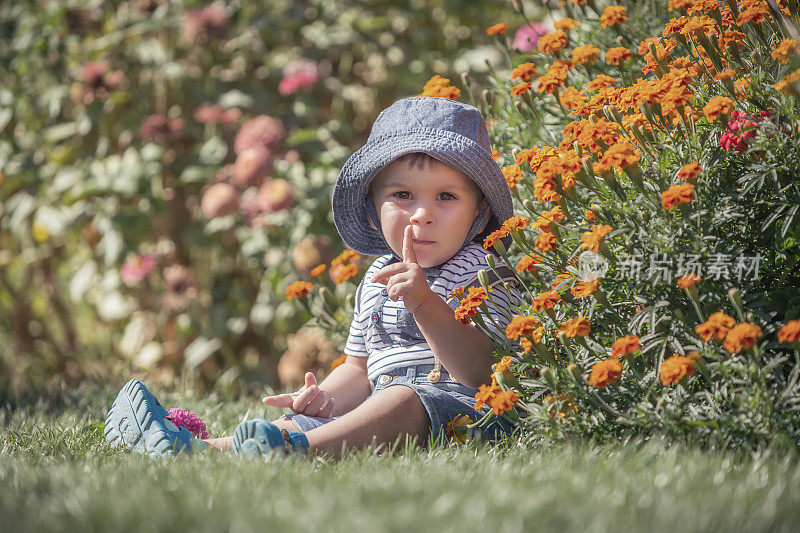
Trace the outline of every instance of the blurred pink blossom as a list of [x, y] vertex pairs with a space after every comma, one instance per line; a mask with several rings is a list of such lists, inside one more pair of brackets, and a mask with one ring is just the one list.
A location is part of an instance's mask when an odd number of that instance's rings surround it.
[[83, 64], [81, 70], [82, 85], [73, 86], [71, 93], [73, 102], [81, 102], [87, 106], [97, 99], [105, 100], [111, 92], [121, 87], [125, 82], [125, 78], [121, 71], [112, 71], [109, 62], [104, 60], [94, 61]]
[[319, 75], [319, 70], [316, 62], [312, 60], [304, 58], [296, 58], [286, 65], [283, 71], [283, 78], [279, 84], [278, 89], [279, 93], [283, 96], [287, 96], [292, 94], [302, 88], [310, 88], [317, 82]]
[[286, 209], [290, 207], [294, 204], [294, 189], [288, 181], [279, 178], [268, 181], [260, 187], [258, 195], [258, 206], [261, 211], [267, 213], [274, 212]]
[[516, 32], [513, 39], [513, 46], [523, 53], [528, 53], [537, 48], [538, 39], [547, 33], [546, 27], [540, 23], [537, 22], [520, 27]]
[[272, 169], [273, 154], [264, 148], [250, 148], [238, 154], [233, 166], [233, 175], [231, 182], [242, 189], [259, 184], [270, 177]]
[[196, 438], [205, 439], [210, 438], [210, 434], [206, 431], [206, 425], [200, 417], [194, 413], [186, 409], [175, 408], [171, 408], [167, 416], [177, 427], [184, 427], [190, 431]]
[[208, 188], [203, 195], [201, 202], [201, 210], [206, 218], [211, 219], [232, 214], [238, 210], [239, 194], [233, 185], [226, 183], [215, 183]]
[[154, 270], [155, 266], [155, 257], [145, 254], [137, 254], [126, 259], [121, 269], [121, 280], [127, 285], [132, 286], [144, 279], [147, 274]]
[[284, 137], [284, 129], [281, 121], [272, 117], [265, 115], [260, 115], [249, 120], [244, 123], [237, 134], [234, 141], [234, 149], [237, 155], [251, 148], [264, 149], [272, 154], [277, 149]]
[[182, 32], [183, 37], [189, 44], [197, 46], [207, 44], [216, 38], [226, 38], [228, 27], [230, 23], [231, 16], [228, 10], [220, 5], [210, 4], [198, 9], [188, 11], [183, 25]]
[[140, 134], [144, 140], [166, 145], [180, 138], [184, 123], [183, 119], [177, 118], [169, 118], [162, 114], [155, 114], [147, 118], [140, 128]]
[[238, 120], [241, 116], [241, 111], [237, 108], [233, 108], [227, 109], [220, 105], [203, 104], [196, 109], [194, 113], [194, 119], [200, 123], [204, 123], [221, 124], [227, 126]]

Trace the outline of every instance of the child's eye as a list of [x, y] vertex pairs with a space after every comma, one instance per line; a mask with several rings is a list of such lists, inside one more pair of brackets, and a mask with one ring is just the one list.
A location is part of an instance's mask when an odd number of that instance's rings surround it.
[[444, 192], [446, 193], [441, 193], [440, 198], [443, 200], [453, 200], [457, 198], [453, 195], [454, 194]]
[[411, 195], [410, 192], [406, 191], [398, 191], [394, 193], [391, 195], [399, 199], [405, 200], [406, 199], [410, 199]]

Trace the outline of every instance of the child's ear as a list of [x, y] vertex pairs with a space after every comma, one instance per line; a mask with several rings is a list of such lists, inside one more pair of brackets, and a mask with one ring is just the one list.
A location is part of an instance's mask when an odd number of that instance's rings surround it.
[[482, 226], [478, 231], [479, 234], [485, 230], [487, 224], [491, 217], [491, 211], [488, 207], [488, 202], [485, 197], [481, 199], [478, 205], [476, 217], [480, 216], [484, 209], [489, 209], [488, 214]]
[[372, 219], [369, 213], [367, 213], [367, 217], [369, 222], [370, 227], [376, 230], [377, 230], [377, 228]]

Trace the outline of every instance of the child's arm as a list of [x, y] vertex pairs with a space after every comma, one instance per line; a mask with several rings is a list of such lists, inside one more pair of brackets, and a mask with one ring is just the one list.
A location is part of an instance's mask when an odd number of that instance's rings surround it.
[[295, 392], [265, 397], [261, 400], [268, 405], [290, 408], [296, 413], [327, 418], [338, 416], [351, 410], [364, 401], [371, 392], [371, 385], [367, 377], [367, 357], [348, 356], [345, 362], [337, 367], [318, 386], [314, 374], [309, 372], [305, 375], [306, 383], [302, 388]]
[[389, 297], [394, 301], [402, 298], [407, 311], [413, 315], [431, 349], [439, 360], [455, 379], [467, 386], [475, 388], [486, 381], [491, 363], [492, 344], [488, 337], [472, 325], [465, 325], [455, 319], [453, 311], [444, 300], [434, 293], [428, 285], [421, 268], [417, 263], [413, 247], [412, 231], [410, 224], [406, 229], [403, 248], [403, 262], [389, 265], [376, 273], [372, 281], [378, 283], [386, 283]]

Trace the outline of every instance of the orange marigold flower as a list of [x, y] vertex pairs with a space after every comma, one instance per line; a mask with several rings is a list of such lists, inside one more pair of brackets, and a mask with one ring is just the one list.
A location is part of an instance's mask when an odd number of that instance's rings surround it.
[[445, 432], [451, 444], [466, 444], [469, 439], [466, 428], [467, 424], [468, 425], [474, 422], [468, 415], [456, 415], [452, 420], [447, 422], [445, 426]]
[[462, 324], [467, 325], [471, 322], [470, 318], [476, 314], [476, 309], [471, 307], [466, 307], [462, 305], [454, 310], [455, 319], [459, 320]]
[[458, 99], [462, 92], [456, 87], [450, 85], [450, 80], [439, 75], [435, 75], [424, 85], [423, 92], [418, 96], [442, 97], [454, 100]]
[[532, 255], [525, 255], [520, 259], [516, 268], [517, 272], [521, 272], [525, 271], [530, 272], [536, 272], [536, 266], [540, 261], [540, 257]]
[[573, 50], [572, 59], [573, 62], [584, 65], [596, 62], [598, 60], [601, 50], [590, 44], [577, 47]]
[[709, 122], [714, 122], [721, 115], [729, 115], [733, 107], [733, 102], [731, 98], [720, 96], [716, 96], [709, 101], [703, 108], [703, 112]]
[[497, 372], [503, 373], [509, 370], [512, 363], [513, 363], [513, 359], [508, 356], [503, 356], [499, 362], [495, 364], [494, 371]]
[[301, 298], [305, 296], [312, 290], [313, 286], [311, 283], [304, 281], [295, 281], [286, 288], [285, 297], [289, 300], [296, 298]]
[[589, 89], [599, 92], [604, 89], [612, 88], [616, 87], [616, 84], [619, 80], [610, 76], [600, 74], [591, 81], [588, 84]]
[[484, 404], [488, 404], [502, 390], [493, 377], [491, 385], [480, 385], [478, 392], [475, 395], [476, 402], [474, 407], [477, 411], [482, 408]]
[[537, 74], [538, 70], [534, 63], [530, 62], [526, 62], [519, 65], [512, 70], [511, 79], [519, 78], [526, 81]]
[[522, 82], [510, 88], [510, 94], [514, 96], [521, 96], [531, 91], [532, 85], [530, 82]]
[[694, 360], [688, 357], [675, 354], [674, 356], [667, 359], [662, 363], [660, 370], [660, 379], [663, 385], [677, 384], [686, 376], [694, 375], [696, 370]]
[[563, 333], [568, 337], [584, 336], [588, 335], [591, 331], [590, 323], [587, 319], [581, 316], [577, 316], [579, 317], [571, 318], [559, 327], [558, 331]]
[[332, 361], [330, 369], [332, 370], [339, 366], [345, 362], [347, 358], [347, 354], [342, 354], [337, 358], [333, 361]]
[[628, 49], [624, 47], [611, 47], [605, 54], [605, 60], [607, 64], [615, 65], [618, 66], [622, 64], [622, 62], [629, 60], [633, 57], [632, 52]]
[[316, 277], [322, 274], [326, 269], [326, 265], [324, 264], [320, 264], [312, 269], [309, 274], [313, 277]]
[[729, 329], [734, 326], [736, 320], [722, 312], [715, 312], [703, 323], [695, 327], [695, 331], [701, 338], [707, 342], [713, 337], [720, 342], [725, 337]]
[[522, 169], [517, 165], [508, 165], [501, 169], [503, 174], [510, 189], [516, 186], [524, 177]]
[[483, 247], [488, 250], [493, 246], [496, 240], [499, 240], [507, 236], [506, 232], [502, 230], [495, 230], [484, 238]]
[[616, 340], [611, 347], [611, 354], [613, 358], [619, 358], [636, 351], [640, 349], [639, 337], [635, 335], [626, 335]]
[[566, 88], [559, 93], [559, 100], [562, 106], [571, 110], [576, 110], [583, 106], [589, 100], [583, 94], [583, 93], [574, 87], [571, 86]]
[[695, 161], [685, 165], [678, 171], [677, 176], [678, 179], [687, 180], [691, 180], [696, 179], [698, 175], [702, 172], [702, 169], [697, 161]]
[[492, 157], [495, 159], [499, 159], [501, 158], [501, 154], [496, 149], [492, 149]]
[[530, 315], [524, 316], [514, 316], [506, 328], [505, 333], [510, 340], [515, 341], [521, 336], [526, 337], [530, 337], [541, 324], [534, 316]]
[[566, 17], [554, 23], [554, 27], [558, 30], [565, 32], [575, 28], [579, 25], [578, 21], [568, 17]]
[[692, 286], [696, 285], [702, 278], [696, 274], [692, 273], [688, 273], [677, 280], [677, 284], [678, 288], [685, 289]]
[[540, 93], [552, 94], [560, 87], [565, 86], [565, 77], [555, 76], [547, 74], [537, 79], [537, 88]]
[[340, 265], [331, 268], [331, 274], [335, 283], [335, 284], [339, 285], [355, 276], [358, 272], [358, 268], [357, 265], [349, 264], [347, 265]]
[[537, 43], [539, 51], [546, 54], [555, 53], [567, 46], [568, 42], [567, 34], [561, 31], [556, 31], [545, 34], [539, 38]]
[[[461, 301], [462, 305], [469, 306], [475, 308], [479, 307], [488, 297], [486, 290], [482, 287], [473, 287], [469, 287], [467, 295], [465, 299]], [[489, 291], [493, 290], [490, 286]]]
[[792, 56], [797, 54], [797, 45], [793, 39], [784, 39], [777, 44], [771, 53], [771, 57], [775, 60], [783, 64], [786, 64]]
[[524, 337], [523, 337], [518, 340], [519, 345], [523, 348], [523, 352], [524, 354], [528, 354], [533, 347], [533, 343], [528, 339]]
[[586, 282], [580, 282], [575, 285], [571, 288], [571, 292], [575, 297], [580, 299], [588, 296], [594, 293], [598, 289], [600, 280], [596, 279], [597, 280]]
[[555, 291], [551, 290], [546, 292], [540, 293], [537, 297], [532, 300], [531, 305], [532, 309], [536, 311], [553, 308], [561, 299], [560, 295]]
[[798, 69], [786, 75], [776, 84], [774, 86], [775, 89], [785, 93], [786, 94], [792, 94], [793, 89], [792, 85], [800, 79], [800, 69]]
[[759, 23], [763, 21], [769, 14], [769, 9], [766, 5], [766, 1], [763, 5], [756, 4], [746, 8], [745, 10], [740, 13], [735, 23], [740, 26], [746, 22]]
[[621, 169], [626, 168], [635, 164], [640, 160], [641, 154], [633, 145], [626, 141], [621, 141], [609, 147], [600, 159], [600, 166], [615, 167]]
[[671, 11], [678, 9], [679, 10], [686, 10], [693, 5], [695, 0], [668, 0], [668, 10]]
[[486, 403], [491, 407], [494, 414], [498, 416], [514, 408], [517, 404], [519, 400], [519, 396], [518, 393], [512, 390], [507, 391], [499, 390], [496, 394], [489, 398]]
[[763, 335], [761, 330], [757, 325], [750, 323], [741, 323], [736, 325], [728, 331], [722, 346], [729, 352], [734, 353], [748, 349], [756, 344], [758, 338]]
[[546, 252], [550, 250], [555, 250], [557, 246], [554, 234], [547, 232], [541, 232], [537, 238], [535, 243], [535, 247], [542, 252]]
[[501, 226], [501, 230], [505, 230], [508, 234], [515, 230], [519, 230], [524, 228], [529, 224], [529, 219], [522, 215], [516, 215], [503, 222]]
[[731, 69], [727, 68], [719, 72], [714, 75], [714, 79], [720, 81], [724, 81], [732, 78], [737, 74]]
[[692, 202], [694, 185], [687, 183], [670, 186], [667, 191], [662, 192], [661, 196], [662, 200], [662, 207], [667, 210], [672, 210], [676, 205]]
[[486, 31], [487, 35], [493, 35], [497, 34], [500, 35], [505, 33], [509, 29], [509, 25], [505, 23], [501, 23], [490, 26]]
[[623, 23], [628, 19], [625, 6], [607, 6], [605, 9], [600, 18], [601, 26], [605, 28], [614, 25], [618, 25]]
[[450, 295], [450, 298], [455, 298], [460, 300], [464, 295], [464, 287], [458, 287], [454, 289], [453, 290]]
[[789, 343], [797, 341], [800, 341], [800, 319], [790, 321], [783, 326], [778, 332], [777, 334], [779, 342], [785, 343]]
[[590, 225], [591, 230], [582, 234], [581, 239], [582, 243], [581, 248], [586, 250], [590, 250], [595, 253], [599, 253], [599, 248], [606, 235], [614, 229], [608, 225]]
[[360, 260], [360, 255], [356, 252], [354, 250], [346, 249], [335, 258], [331, 262], [331, 266], [340, 265]]
[[616, 359], [607, 359], [594, 364], [592, 368], [589, 380], [589, 384], [598, 388], [598, 389], [602, 389], [618, 380], [621, 374], [622, 368], [622, 364]]
[[596, 214], [596, 213], [591, 210], [587, 209], [586, 211], [585, 209], [585, 219], [587, 223], [598, 222], [599, 220]]

